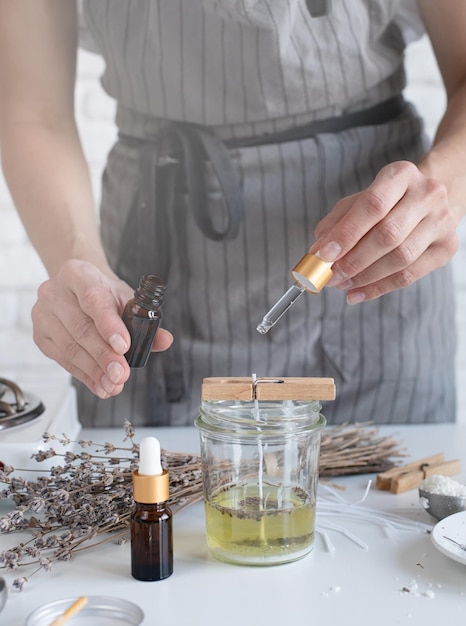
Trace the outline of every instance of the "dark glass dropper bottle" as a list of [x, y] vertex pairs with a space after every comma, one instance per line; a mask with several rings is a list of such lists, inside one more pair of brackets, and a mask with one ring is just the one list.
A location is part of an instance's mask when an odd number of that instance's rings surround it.
[[169, 497], [169, 476], [167, 470], [162, 470], [160, 462], [160, 445], [157, 439], [153, 437], [147, 437], [140, 442], [140, 460], [139, 469], [133, 473], [133, 497], [135, 504], [130, 519], [131, 547], [131, 572], [133, 577], [142, 581], [158, 581], [169, 577], [173, 572], [173, 554], [172, 513], [166, 502]]
[[134, 293], [134, 297], [126, 303], [122, 318], [131, 336], [131, 345], [125, 356], [130, 367], [143, 367], [146, 363], [150, 354], [153, 341], [162, 319], [162, 306], [166, 289], [166, 284], [161, 278], [155, 275], [143, 275], [140, 279], [138, 288]]

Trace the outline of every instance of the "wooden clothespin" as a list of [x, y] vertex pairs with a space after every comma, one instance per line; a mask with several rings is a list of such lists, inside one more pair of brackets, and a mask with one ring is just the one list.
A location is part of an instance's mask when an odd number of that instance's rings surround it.
[[306, 377], [296, 378], [292, 377], [274, 378], [257, 378], [247, 377], [231, 378], [212, 377], [203, 379], [202, 390], [202, 399], [206, 401], [236, 400], [241, 401], [264, 400], [335, 400], [335, 385], [333, 378], [316, 378]]
[[392, 493], [397, 494], [413, 489], [419, 486], [426, 477], [433, 475], [449, 476], [460, 473], [461, 469], [461, 464], [460, 460], [456, 460], [444, 461], [444, 453], [439, 453], [405, 465], [392, 468], [376, 476], [376, 488], [383, 490], [388, 490]]

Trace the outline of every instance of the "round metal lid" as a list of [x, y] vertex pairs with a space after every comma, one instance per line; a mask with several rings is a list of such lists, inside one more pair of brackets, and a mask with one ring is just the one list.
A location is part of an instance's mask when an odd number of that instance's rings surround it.
[[40, 399], [33, 394], [25, 392], [17, 385], [13, 382], [4, 378], [0, 378], [0, 431], [26, 423], [36, 418], [44, 412], [45, 408]]
[[[72, 625], [93, 626], [139, 626], [144, 618], [144, 614], [140, 607], [133, 603], [118, 597], [102, 596], [89, 596], [87, 604], [71, 621]], [[43, 605], [32, 612], [26, 620], [26, 626], [49, 626], [56, 619], [60, 617], [76, 598], [66, 598]]]

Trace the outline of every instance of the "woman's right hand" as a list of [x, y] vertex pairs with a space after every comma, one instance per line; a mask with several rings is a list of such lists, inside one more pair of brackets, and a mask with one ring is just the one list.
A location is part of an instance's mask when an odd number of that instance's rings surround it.
[[[38, 290], [38, 299], [32, 310], [33, 330], [34, 341], [44, 354], [58, 363], [74, 377], [83, 383], [101, 399], [120, 394], [130, 374], [130, 369], [124, 356], [130, 345], [130, 335], [121, 317], [125, 303], [133, 296], [134, 290], [117, 276], [104, 274], [89, 262], [78, 260], [68, 260], [56, 275], [43, 283]], [[154, 341], [153, 350], [162, 351], [170, 347], [174, 337], [167, 331], [160, 328]]]

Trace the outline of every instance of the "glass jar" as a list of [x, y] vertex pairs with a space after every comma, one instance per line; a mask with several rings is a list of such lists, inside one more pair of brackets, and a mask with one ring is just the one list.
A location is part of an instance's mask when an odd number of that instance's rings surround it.
[[314, 537], [316, 494], [321, 431], [326, 421], [320, 410], [321, 406], [318, 400], [265, 399], [257, 400], [203, 400], [195, 424], [200, 434], [203, 475], [207, 542], [210, 553], [217, 559], [237, 564], [270, 565], [289, 562], [304, 557], [312, 548]]

